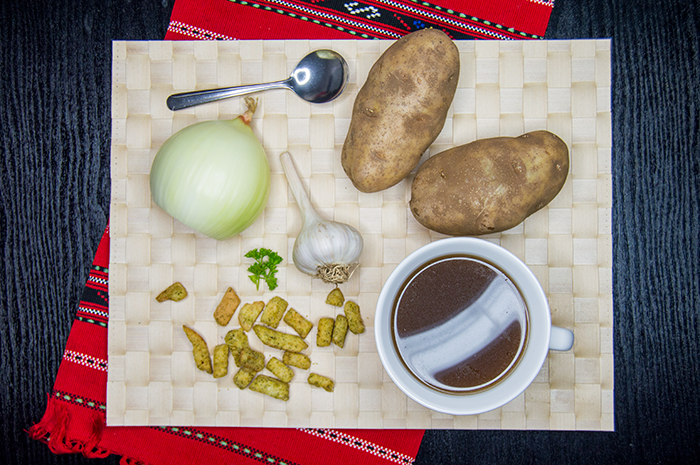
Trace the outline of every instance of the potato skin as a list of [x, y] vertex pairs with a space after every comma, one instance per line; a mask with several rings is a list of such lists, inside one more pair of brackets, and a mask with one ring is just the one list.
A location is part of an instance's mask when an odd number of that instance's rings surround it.
[[372, 67], [365, 83], [355, 99], [350, 127], [342, 150], [341, 163], [346, 173], [358, 190], [369, 193], [384, 190], [400, 182], [417, 166], [422, 155], [442, 130], [457, 87], [460, 66], [459, 51], [451, 39], [444, 33], [436, 29], [424, 29], [406, 35], [390, 46]]
[[480, 235], [507, 230], [519, 224], [532, 214], [547, 205], [560, 191], [566, 180], [569, 168], [569, 155], [567, 146], [559, 137], [547, 131], [536, 131], [516, 137], [502, 137], [480, 140], [436, 154], [420, 166], [413, 181], [410, 208], [416, 220], [429, 229], [448, 235]]

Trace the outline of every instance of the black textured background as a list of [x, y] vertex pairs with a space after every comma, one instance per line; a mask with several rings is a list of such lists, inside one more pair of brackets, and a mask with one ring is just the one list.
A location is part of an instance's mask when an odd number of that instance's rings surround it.
[[[700, 97], [700, 42], [698, 34], [700, 10], [696, 1], [556, 0], [546, 38], [613, 38], [613, 77], [614, 267], [615, 433], [569, 432], [427, 431], [416, 464], [526, 463], [689, 463], [700, 456], [700, 342], [700, 244]], [[0, 361], [0, 433], [4, 438], [0, 463], [21, 464], [119, 463], [118, 456], [99, 461], [76, 456], [54, 456], [44, 444], [30, 440], [24, 431], [42, 417], [93, 255], [108, 217], [110, 187], [109, 180], [111, 40], [161, 40], [165, 34], [174, 0], [1, 0], [0, 5], [0, 241]]]

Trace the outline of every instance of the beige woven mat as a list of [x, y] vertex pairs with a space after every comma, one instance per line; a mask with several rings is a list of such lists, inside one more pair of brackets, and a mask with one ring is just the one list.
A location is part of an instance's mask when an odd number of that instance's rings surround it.
[[[417, 224], [409, 211], [410, 179], [382, 193], [360, 194], [344, 174], [339, 159], [355, 96], [371, 66], [390, 41], [115, 42], [113, 46], [112, 167], [109, 355], [107, 425], [198, 425], [295, 427], [613, 430], [613, 357], [612, 300], [610, 44], [608, 40], [512, 42], [460, 41], [462, 71], [457, 93], [444, 130], [431, 148], [430, 154], [481, 138], [547, 129], [561, 136], [571, 149], [571, 173], [561, 193], [546, 207], [513, 230], [485, 237], [510, 249], [533, 269], [549, 296], [554, 324], [573, 329], [576, 340], [572, 351], [550, 354], [537, 379], [522, 395], [500, 409], [478, 416], [454, 417], [430, 411], [407, 399], [394, 385], [383, 370], [375, 348], [372, 322], [375, 304], [384, 279], [405, 256], [423, 244], [441, 237]], [[234, 387], [231, 376], [217, 380], [195, 369], [190, 345], [181, 329], [182, 323], [195, 327], [213, 348], [236, 323], [219, 328], [211, 315], [226, 288], [233, 285], [245, 303], [281, 295], [312, 322], [336, 312], [323, 302], [330, 287], [301, 274], [285, 259], [279, 273], [280, 286], [274, 293], [258, 291], [247, 277], [245, 251], [264, 245], [289, 259], [301, 218], [289, 191], [277, 156], [286, 149], [293, 154], [313, 202], [324, 216], [355, 225], [366, 239], [359, 272], [342, 288], [347, 298], [360, 303], [368, 331], [360, 336], [349, 335], [345, 349], [309, 347], [314, 371], [331, 377], [337, 382], [334, 394], [307, 385], [307, 372], [296, 370], [288, 403]], [[272, 174], [270, 202], [260, 220], [239, 236], [220, 243], [196, 233], [172, 219], [151, 202], [148, 181], [149, 167], [160, 145], [176, 130], [201, 120], [235, 117], [245, 109], [241, 97], [174, 113], [165, 108], [166, 96], [178, 91], [285, 79], [301, 57], [317, 48], [334, 48], [348, 58], [351, 74], [348, 90], [333, 104], [310, 105], [284, 89], [263, 93], [252, 126], [268, 153]], [[177, 279], [189, 289], [191, 296], [178, 304], [156, 303], [154, 296]], [[267, 359], [280, 351], [266, 349], [252, 336], [252, 346], [265, 352]], [[306, 339], [315, 342], [315, 329]]]

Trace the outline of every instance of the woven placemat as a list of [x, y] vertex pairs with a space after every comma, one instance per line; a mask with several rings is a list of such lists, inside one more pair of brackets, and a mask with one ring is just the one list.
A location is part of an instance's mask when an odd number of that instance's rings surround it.
[[[612, 229], [610, 42], [606, 40], [573, 41], [458, 41], [462, 69], [456, 95], [444, 129], [425, 156], [481, 138], [546, 129], [558, 134], [571, 149], [570, 175], [563, 189], [549, 205], [512, 230], [482, 237], [508, 248], [533, 269], [548, 295], [554, 324], [574, 330], [576, 343], [570, 352], [551, 352], [535, 382], [520, 396], [502, 408], [481, 415], [457, 417], [432, 412], [405, 397], [384, 372], [374, 346], [373, 311], [384, 279], [405, 256], [427, 242], [443, 237], [417, 224], [408, 208], [411, 177], [391, 189], [370, 195], [356, 191], [340, 166], [340, 152], [349, 125], [353, 101], [370, 68], [391, 41], [361, 41], [114, 42], [113, 47], [112, 162], [109, 359], [106, 421], [110, 426], [163, 425], [388, 428], [613, 430]], [[212, 349], [236, 323], [236, 316], [226, 328], [216, 325], [212, 313], [227, 287], [232, 286], [246, 303], [279, 295], [316, 324], [321, 316], [336, 316], [337, 310], [323, 302], [331, 287], [301, 274], [288, 260], [301, 223], [299, 213], [287, 185], [278, 158], [285, 149], [291, 151], [313, 202], [323, 216], [354, 225], [366, 240], [359, 270], [342, 289], [347, 299], [360, 303], [367, 330], [362, 336], [349, 335], [344, 349], [315, 347], [315, 328], [307, 337], [314, 370], [336, 380], [333, 394], [307, 385], [307, 371], [296, 370], [288, 403], [234, 387], [231, 375], [217, 380], [195, 369], [190, 345], [181, 328], [182, 323], [198, 329]], [[251, 127], [266, 149], [272, 172], [271, 195], [263, 216], [238, 237], [217, 243], [170, 218], [151, 201], [148, 178], [151, 162], [162, 143], [174, 132], [197, 121], [232, 118], [245, 111], [242, 97], [177, 112], [168, 111], [164, 101], [172, 92], [278, 80], [287, 77], [300, 58], [318, 48], [332, 48], [344, 54], [350, 66], [350, 83], [344, 95], [330, 104], [310, 105], [284, 89], [262, 93]], [[276, 250], [285, 258], [278, 274], [280, 287], [273, 292], [258, 290], [247, 277], [245, 251], [262, 246]], [[154, 296], [174, 281], [182, 281], [191, 295], [180, 303], [157, 303]], [[280, 353], [265, 347], [252, 335], [250, 344], [270, 358]]]

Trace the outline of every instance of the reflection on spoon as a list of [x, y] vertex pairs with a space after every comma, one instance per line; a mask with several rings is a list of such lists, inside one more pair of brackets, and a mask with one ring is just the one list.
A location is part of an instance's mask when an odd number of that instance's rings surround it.
[[297, 68], [293, 73], [293, 77], [297, 84], [301, 86], [307, 84], [310, 78], [311, 74], [308, 68]]

